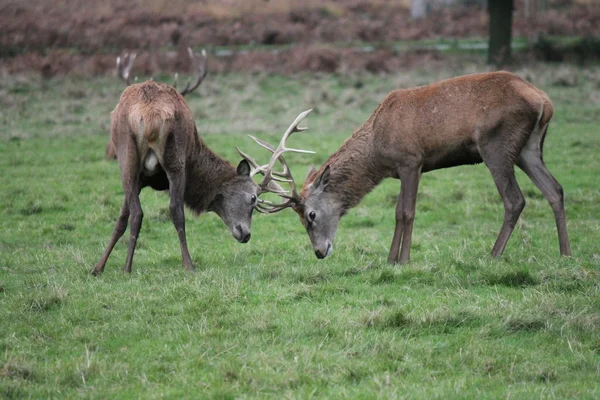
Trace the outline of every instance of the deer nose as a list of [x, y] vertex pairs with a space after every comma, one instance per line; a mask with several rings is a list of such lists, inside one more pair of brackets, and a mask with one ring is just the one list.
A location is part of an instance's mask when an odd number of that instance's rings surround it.
[[235, 235], [236, 239], [241, 243], [246, 243], [250, 240], [251, 236], [250, 230], [246, 231], [241, 225], [236, 225], [236, 230], [239, 235]]
[[328, 256], [331, 252], [332, 247], [331, 243], [328, 243], [327, 246], [327, 251], [326, 249], [325, 253], [322, 253], [320, 249], [315, 250], [315, 254], [318, 259], [323, 259]]

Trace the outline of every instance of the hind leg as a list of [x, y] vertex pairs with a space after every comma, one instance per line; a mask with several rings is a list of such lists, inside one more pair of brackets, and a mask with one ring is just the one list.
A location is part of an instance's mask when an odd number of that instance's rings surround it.
[[566, 223], [566, 216], [564, 206], [564, 201], [563, 190], [561, 186], [551, 174], [546, 167], [543, 161], [540, 145], [540, 139], [539, 135], [532, 135], [524, 148], [521, 152], [517, 163], [518, 167], [524, 171], [542, 193], [552, 208], [555, 218], [559, 240], [560, 254], [564, 256], [570, 256], [571, 254]]
[[127, 193], [127, 200], [129, 204], [130, 218], [130, 239], [128, 247], [128, 251], [125, 265], [123, 269], [123, 273], [131, 273], [133, 258], [137, 241], [142, 224], [143, 216], [143, 212], [141, 206], [139, 197], [140, 189], [138, 180], [136, 179], [132, 185], [129, 193]]
[[128, 225], [128, 218], [131, 222], [131, 235], [126, 265], [123, 272], [131, 272], [131, 265], [135, 246], [141, 225], [142, 216], [143, 217], [139, 200], [139, 193], [141, 188], [139, 178], [139, 168], [138, 155], [135, 143], [132, 138], [126, 137], [115, 150], [118, 152], [118, 159], [120, 165], [123, 189], [125, 194], [124, 203], [119, 218], [116, 223], [110, 240], [102, 257], [92, 271], [92, 275], [99, 275], [103, 272], [106, 263], [114, 247], [118, 241], [123, 235]]
[[492, 256], [498, 257], [502, 254], [509, 239], [513, 231], [517, 221], [525, 205], [525, 200], [516, 180], [514, 172], [514, 164], [510, 157], [508, 152], [504, 152], [497, 150], [503, 148], [500, 146], [490, 146], [479, 150], [484, 162], [490, 171], [503, 202], [505, 211], [503, 224], [492, 251]]
[[116, 222], [111, 238], [103, 255], [99, 262], [95, 266], [91, 273], [92, 275], [97, 276], [101, 274], [104, 270], [107, 261], [114, 247], [118, 241], [123, 235], [127, 227], [128, 221], [127, 223], [130, 214], [129, 210], [129, 206], [126, 199], [121, 210], [119, 218]]
[[525, 200], [516, 180], [513, 167], [507, 168], [498, 168], [494, 166], [491, 167], [488, 165], [504, 204], [505, 213], [502, 227], [494, 246], [492, 250], [492, 256], [498, 257], [502, 254], [509, 239], [513, 231], [517, 221], [525, 205]]
[[119, 153], [118, 156], [122, 173], [123, 186], [125, 194], [125, 201], [129, 208], [129, 216], [130, 236], [126, 260], [123, 270], [124, 273], [131, 273], [133, 258], [140, 230], [142, 225], [143, 215], [139, 197], [141, 189], [140, 174], [140, 166], [138, 150], [133, 135], [124, 140], [127, 140], [124, 151], [118, 148]]

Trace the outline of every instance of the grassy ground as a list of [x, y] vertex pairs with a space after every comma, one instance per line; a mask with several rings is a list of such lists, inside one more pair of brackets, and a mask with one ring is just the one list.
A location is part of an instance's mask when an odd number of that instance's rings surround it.
[[[545, 163], [564, 187], [573, 258], [559, 258], [557, 236], [550, 207], [522, 172], [517, 174], [528, 203], [503, 257], [496, 261], [488, 256], [501, 224], [503, 214], [500, 199], [484, 166], [454, 168], [425, 175], [420, 188], [411, 264], [393, 267], [385, 263], [393, 229], [398, 181], [385, 181], [341, 222], [333, 256], [320, 262], [314, 256], [307, 236], [293, 212], [254, 217], [252, 242], [240, 246], [214, 214], [187, 218], [188, 242], [199, 272], [190, 275], [182, 270], [177, 237], [169, 218], [167, 195], [146, 190], [141, 194], [145, 217], [131, 277], [120, 274], [127, 245], [119, 242], [102, 278], [88, 275], [106, 245], [122, 200], [118, 166], [103, 159], [110, 114], [123, 87], [110, 79], [55, 80], [44, 84], [19, 78], [5, 80], [0, 85], [0, 397], [177, 398], [181, 397], [362, 398], [532, 398], [598, 398], [600, 373], [600, 201], [599, 70], [538, 66], [517, 71], [548, 92], [557, 109], [545, 146]], [[210, 76], [200, 93], [190, 96], [191, 108], [209, 146], [236, 163], [235, 145], [265, 158], [246, 136], [249, 132], [274, 141], [301, 110], [316, 107], [306, 122], [312, 129], [290, 143], [318, 151], [317, 156], [289, 156], [300, 181], [311, 162], [319, 164], [365, 119], [388, 91], [479, 69], [469, 65], [458, 69], [379, 76]]]

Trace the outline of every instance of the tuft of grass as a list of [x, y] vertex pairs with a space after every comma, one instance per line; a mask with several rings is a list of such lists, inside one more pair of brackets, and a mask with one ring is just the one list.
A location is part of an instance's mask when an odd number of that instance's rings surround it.
[[375, 284], [385, 284], [392, 283], [396, 281], [396, 276], [395, 272], [389, 269], [384, 269], [383, 271], [379, 272], [372, 282]]
[[519, 332], [528, 333], [534, 333], [545, 329], [546, 325], [545, 321], [540, 319], [532, 318], [510, 318], [505, 322], [505, 326], [506, 330], [512, 333], [521, 333]]
[[35, 381], [35, 375], [33, 371], [28, 367], [16, 364], [12, 362], [7, 362], [0, 370], [0, 377], [14, 380], [18, 380]]
[[55, 296], [50, 296], [46, 297], [36, 297], [28, 301], [27, 304], [26, 309], [35, 312], [45, 312], [53, 309], [60, 306], [63, 301], [61, 297]]
[[27, 205], [20, 210], [20, 214], [24, 216], [29, 216], [39, 214], [43, 212], [43, 207], [36, 201], [30, 201]]
[[534, 286], [539, 283], [538, 279], [531, 274], [528, 270], [518, 270], [504, 273], [500, 275], [493, 275], [487, 279], [488, 285], [500, 285], [508, 287], [519, 287]]

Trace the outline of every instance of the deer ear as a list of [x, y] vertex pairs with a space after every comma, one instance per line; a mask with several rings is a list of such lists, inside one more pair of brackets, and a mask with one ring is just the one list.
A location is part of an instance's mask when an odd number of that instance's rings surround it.
[[251, 171], [250, 165], [249, 165], [248, 161], [244, 160], [241, 160], [237, 167], [237, 174], [241, 176], [249, 176]]
[[319, 188], [323, 189], [329, 184], [330, 180], [330, 167], [328, 164], [325, 169], [321, 174], [315, 181], [314, 186], [315, 188], [319, 187]]
[[306, 178], [307, 179], [312, 175], [317, 172], [317, 171], [314, 165], [311, 165], [309, 168]]

